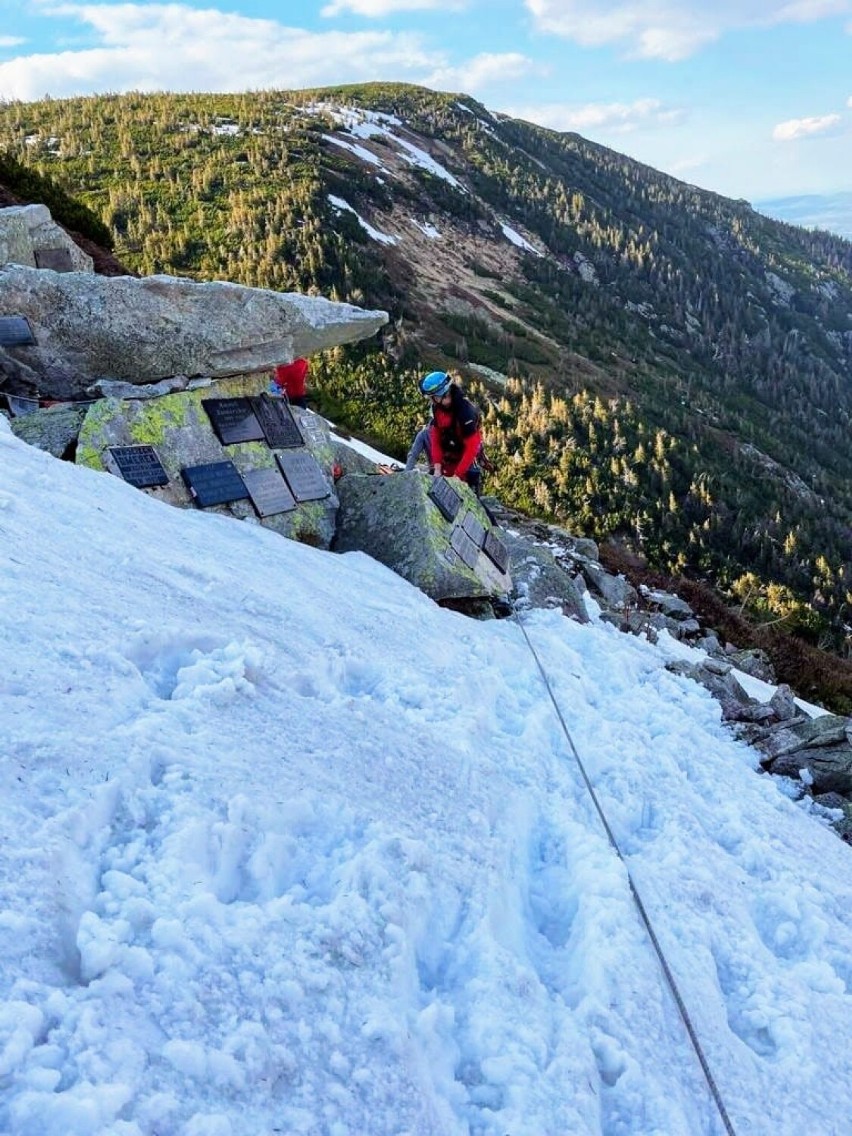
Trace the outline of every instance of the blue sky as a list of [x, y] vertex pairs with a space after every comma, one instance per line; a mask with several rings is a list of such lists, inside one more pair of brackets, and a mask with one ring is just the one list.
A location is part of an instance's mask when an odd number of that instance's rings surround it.
[[0, 99], [19, 100], [132, 90], [237, 90], [300, 87], [377, 80], [405, 81], [472, 95], [488, 107], [559, 130], [571, 130], [701, 187], [753, 202], [790, 195], [852, 191], [852, 0], [561, 0], [329, 0], [317, 2], [259, 0], [159, 3], [82, 3], [53, 0], [0, 0]]

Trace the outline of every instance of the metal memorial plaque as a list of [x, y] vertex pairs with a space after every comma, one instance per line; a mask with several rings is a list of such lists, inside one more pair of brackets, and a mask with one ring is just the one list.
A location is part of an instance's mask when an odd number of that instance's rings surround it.
[[249, 495], [242, 479], [233, 462], [226, 460], [182, 469], [181, 473], [191, 495], [198, 506], [202, 508], [244, 499]]
[[39, 409], [39, 400], [22, 396], [6, 395], [5, 397], [9, 410], [14, 417], [20, 417], [34, 412]]
[[308, 438], [316, 444], [320, 445], [326, 442], [323, 423], [316, 417], [306, 412], [299, 416], [299, 421], [298, 425], [303, 437]]
[[34, 257], [37, 269], [49, 269], [59, 272], [69, 272], [74, 270], [70, 250], [63, 247], [39, 249], [34, 251]]
[[24, 346], [36, 344], [29, 322], [26, 318], [18, 316], [0, 316], [0, 346]]
[[468, 511], [463, 518], [462, 525], [463, 529], [478, 549], [482, 548], [485, 537], [485, 528], [473, 511]]
[[301, 502], [321, 499], [330, 496], [330, 489], [321, 468], [311, 454], [305, 451], [292, 450], [281, 454], [276, 454], [277, 461], [297, 502]]
[[495, 536], [493, 530], [489, 530], [486, 534], [483, 549], [486, 554], [499, 569], [504, 573], [507, 571], [509, 563], [509, 554], [507, 548], [499, 538]]
[[123, 479], [138, 488], [168, 485], [169, 478], [154, 448], [150, 444], [124, 447], [109, 447], [109, 451], [116, 463]]
[[448, 480], [442, 477], [434, 478], [427, 495], [436, 505], [447, 521], [454, 521], [458, 513], [461, 503], [461, 499]]
[[450, 542], [451, 546], [456, 552], [460, 558], [469, 568], [474, 569], [479, 558], [480, 548], [471, 538], [462, 525], [456, 525], [453, 529]]
[[208, 399], [202, 400], [202, 405], [209, 416], [215, 432], [223, 445], [252, 441], [258, 441], [264, 439], [264, 433], [253, 411], [248, 398], [234, 398]]
[[270, 449], [304, 446], [304, 440], [294, 419], [289, 406], [283, 398], [261, 395], [247, 400], [261, 427], [263, 435]]
[[277, 469], [270, 467], [247, 471], [242, 475], [252, 503], [260, 517], [265, 517], [296, 509], [296, 501], [287, 484]]

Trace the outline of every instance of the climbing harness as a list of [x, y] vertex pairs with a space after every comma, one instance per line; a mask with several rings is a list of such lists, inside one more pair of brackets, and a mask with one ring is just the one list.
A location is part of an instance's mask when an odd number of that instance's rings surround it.
[[586, 788], [610, 843], [625, 869], [631, 893], [668, 985], [728, 1136], [737, 1136], [682, 996], [633, 879], [629, 868], [575, 745], [549, 679], [521, 618], [518, 608], [514, 603], [512, 617], [519, 627], [534, 659]]

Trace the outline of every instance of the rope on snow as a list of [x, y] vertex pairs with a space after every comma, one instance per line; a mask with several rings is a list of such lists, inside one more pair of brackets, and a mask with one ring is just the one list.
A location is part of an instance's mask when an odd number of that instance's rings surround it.
[[574, 743], [549, 679], [521, 618], [517, 605], [513, 605], [513, 617], [518, 625], [534, 659], [586, 788], [610, 843], [625, 869], [631, 893], [668, 985], [728, 1136], [737, 1136], [690, 1016], [671, 969], [634, 881], [625, 857], [620, 848], [587, 772]]

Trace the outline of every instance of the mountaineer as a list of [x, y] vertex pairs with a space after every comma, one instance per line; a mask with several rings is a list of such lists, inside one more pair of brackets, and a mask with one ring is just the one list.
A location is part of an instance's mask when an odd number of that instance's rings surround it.
[[419, 383], [419, 390], [432, 401], [432, 417], [429, 427], [429, 455], [435, 475], [454, 476], [467, 482], [478, 496], [481, 486], [481, 470], [476, 460], [482, 445], [479, 411], [464, 395], [460, 387], [445, 371], [431, 371]]

